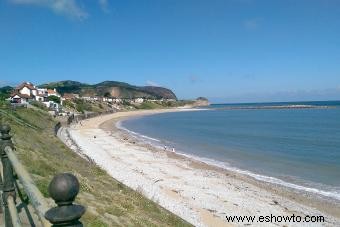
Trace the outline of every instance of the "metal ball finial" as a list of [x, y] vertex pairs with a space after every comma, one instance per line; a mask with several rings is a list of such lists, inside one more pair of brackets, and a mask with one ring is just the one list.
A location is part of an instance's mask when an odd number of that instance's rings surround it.
[[63, 205], [72, 204], [79, 191], [79, 183], [76, 177], [73, 175], [69, 173], [64, 173], [54, 176], [49, 186], [49, 191], [50, 195], [59, 206]]
[[49, 186], [49, 191], [50, 195], [58, 206], [50, 209], [45, 213], [45, 218], [51, 222], [53, 227], [64, 227], [68, 226], [77, 227], [82, 227], [83, 225], [79, 220], [85, 212], [85, 208], [80, 205], [72, 204], [79, 191], [79, 183], [76, 177], [70, 173], [63, 173], [55, 176], [52, 180]]

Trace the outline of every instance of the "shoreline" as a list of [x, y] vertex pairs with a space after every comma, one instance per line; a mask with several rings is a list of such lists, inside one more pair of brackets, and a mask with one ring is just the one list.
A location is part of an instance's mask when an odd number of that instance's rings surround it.
[[[197, 162], [207, 164], [205, 165], [216, 167], [223, 170], [236, 173], [242, 175], [244, 175], [258, 181], [273, 184], [299, 192], [313, 193], [330, 200], [335, 199], [340, 203], [340, 193], [334, 193], [317, 188], [304, 186], [293, 183], [274, 177], [259, 174], [246, 170], [227, 165], [223, 162], [218, 161], [213, 159], [206, 158], [188, 154], [176, 151], [164, 150], [166, 152], [170, 152], [176, 154], [181, 157], [191, 159]], [[130, 117], [132, 118], [123, 119], [116, 122], [115, 127], [119, 129], [124, 131], [138, 140], [144, 145], [148, 144], [152, 145], [156, 149], [161, 149], [163, 150], [161, 146], [159, 146], [161, 141], [159, 139], [151, 138], [142, 134], [132, 131], [122, 126], [122, 122], [136, 117]], [[147, 140], [155, 141], [159, 143], [159, 145], [153, 144]]]
[[[315, 223], [321, 225], [331, 225], [340, 224], [339, 203], [327, 201], [323, 197], [317, 198], [314, 193], [308, 193], [302, 194], [291, 189], [258, 180], [248, 176], [195, 160], [173, 152], [161, 150], [139, 141], [128, 133], [116, 127], [116, 123], [128, 118], [160, 113], [179, 111], [193, 111], [182, 109], [167, 109], [165, 110], [156, 110], [121, 112], [84, 121], [82, 126], [78, 125], [72, 127], [70, 133], [83, 152], [109, 173], [113, 177], [130, 187], [138, 191], [184, 219], [197, 226], [227, 226], [231, 224], [226, 222], [225, 215], [268, 215], [272, 214], [281, 215], [323, 215], [328, 223]], [[118, 168], [110, 167], [110, 163], [124, 162], [131, 158], [123, 157], [128, 153], [137, 157], [133, 160], [129, 160], [130, 168], [128, 175], [132, 175], [130, 179], [145, 178], [139, 183], [130, 182], [129, 177], [110, 173]], [[88, 148], [93, 142], [100, 146], [94, 149], [99, 150], [112, 158], [105, 164]], [[202, 183], [198, 185], [194, 182], [188, 182], [188, 175]], [[146, 186], [150, 181], [151, 175], [154, 180], [151, 188]], [[107, 146], [110, 144], [121, 151], [116, 152]], [[155, 164], [160, 172], [152, 173]], [[91, 142], [91, 137], [99, 133], [98, 137]], [[296, 223], [284, 223], [293, 227]], [[197, 202], [196, 197], [201, 199]], [[138, 167], [136, 172], [134, 167]], [[177, 180], [177, 184], [172, 183]], [[160, 161], [163, 165], [159, 166]], [[179, 175], [175, 170], [179, 171]]]

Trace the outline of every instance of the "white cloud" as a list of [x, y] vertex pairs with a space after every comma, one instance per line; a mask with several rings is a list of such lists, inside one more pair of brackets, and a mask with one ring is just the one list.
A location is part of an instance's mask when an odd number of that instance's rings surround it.
[[154, 86], [159, 87], [161, 86], [157, 83], [153, 81], [148, 81], [150, 80], [146, 81], [146, 85], [149, 86]]
[[109, 7], [109, 5], [108, 0], [98, 0], [99, 5], [103, 12], [108, 13], [110, 12]]
[[80, 6], [76, 0], [9, 0], [11, 3], [19, 5], [34, 5], [47, 8], [51, 10], [57, 14], [64, 15], [80, 20], [84, 20], [88, 17], [88, 13]]

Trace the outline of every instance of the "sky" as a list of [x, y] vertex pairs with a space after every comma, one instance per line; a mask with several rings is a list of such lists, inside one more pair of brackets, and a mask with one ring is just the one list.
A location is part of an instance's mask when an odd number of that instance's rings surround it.
[[0, 86], [17, 84], [23, 81], [30, 81], [36, 84], [64, 80], [73, 80], [93, 84], [108, 80], [122, 81], [137, 85], [150, 85], [167, 87], [173, 90], [179, 99], [188, 99], [203, 96], [208, 98], [213, 102], [257, 102], [280, 101], [325, 100], [340, 100], [340, 0], [171, 0], [0, 0]]

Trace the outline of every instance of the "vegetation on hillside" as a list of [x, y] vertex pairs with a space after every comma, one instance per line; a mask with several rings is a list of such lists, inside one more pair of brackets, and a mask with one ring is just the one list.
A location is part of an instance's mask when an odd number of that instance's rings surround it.
[[31, 105], [36, 107], [42, 110], [43, 110], [47, 111], [48, 109], [45, 104], [41, 103], [43, 102], [35, 101], [31, 101], [30, 103]]
[[61, 101], [59, 97], [54, 95], [51, 95], [47, 97], [48, 101], [52, 101], [56, 103], [60, 103]]
[[87, 161], [76, 154], [63, 144], [53, 133], [53, 128], [56, 122], [51, 116], [44, 112], [31, 109], [19, 108], [15, 110], [8, 109], [6, 104], [1, 106], [0, 117], [0, 123], [9, 123], [12, 128], [13, 141], [16, 147], [16, 152], [20, 160], [26, 167], [32, 176], [36, 184], [44, 196], [48, 197], [48, 185], [54, 175], [61, 172], [72, 172], [80, 181], [81, 189], [76, 202], [86, 206], [87, 211], [82, 220], [85, 226], [163, 226], [190, 226], [189, 224], [151, 201], [112, 178], [104, 171], [94, 164]]
[[6, 87], [1, 87], [0, 90], [0, 100], [4, 100], [8, 98], [9, 98], [10, 95], [13, 90], [13, 88], [9, 86], [4, 86]]
[[113, 81], [106, 81], [96, 84], [92, 85], [81, 83], [80, 82], [67, 80], [67, 81], [52, 82], [47, 84], [39, 85], [39, 87], [51, 88], [56, 88], [61, 94], [68, 93], [74, 93], [79, 94], [82, 96], [100, 96], [122, 98], [128, 98], [128, 99], [140, 97], [148, 98], [153, 99], [177, 99], [175, 94], [169, 89], [161, 87], [147, 86], [136, 86], [121, 82]]

